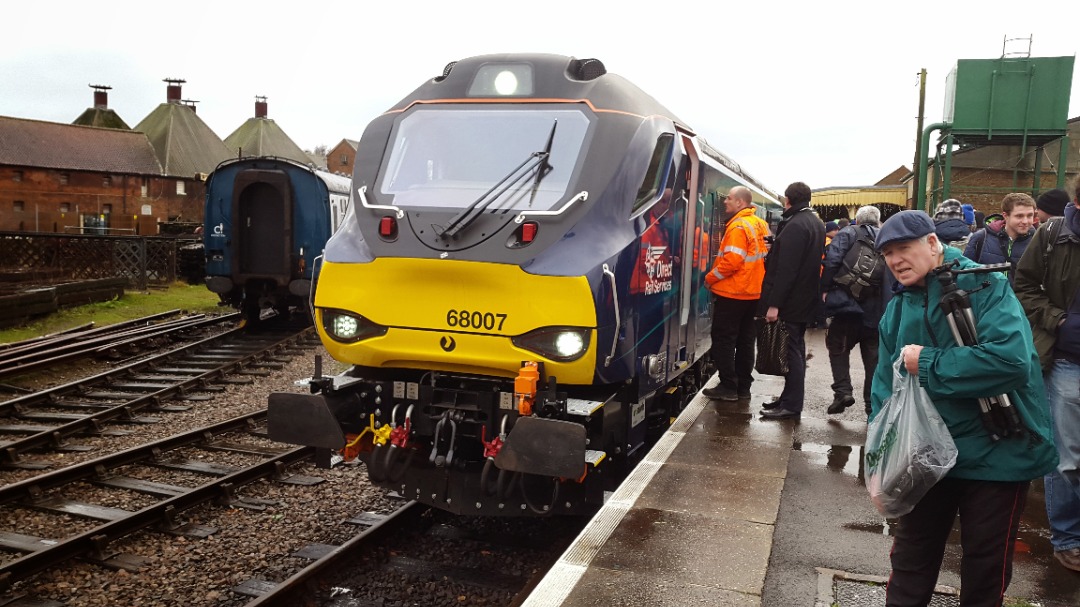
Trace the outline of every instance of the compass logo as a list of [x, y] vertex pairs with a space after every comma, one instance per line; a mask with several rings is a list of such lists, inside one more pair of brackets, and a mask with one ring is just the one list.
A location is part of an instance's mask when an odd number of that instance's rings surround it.
[[440, 340], [440, 345], [443, 350], [447, 352], [453, 351], [456, 347], [456, 341], [450, 336], [443, 336]]

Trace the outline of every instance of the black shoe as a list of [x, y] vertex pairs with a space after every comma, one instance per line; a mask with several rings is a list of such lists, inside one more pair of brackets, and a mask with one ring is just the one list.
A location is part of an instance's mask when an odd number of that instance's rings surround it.
[[760, 418], [770, 420], [793, 419], [798, 420], [801, 416], [801, 412], [791, 410], [781, 407], [770, 409], [760, 411]]
[[827, 409], [827, 413], [831, 415], [843, 413], [845, 409], [855, 404], [855, 400], [852, 395], [843, 394], [835, 397], [834, 400]]
[[775, 409], [781, 405], [781, 403], [779, 399], [776, 400], [762, 403], [761, 408], [766, 411]]
[[713, 400], [732, 401], [738, 400], [738, 396], [735, 390], [721, 386], [718, 386], [714, 388], [706, 388], [702, 390], [702, 394]]
[[739, 391], [737, 394], [738, 400], [748, 400], [752, 397], [750, 391]]

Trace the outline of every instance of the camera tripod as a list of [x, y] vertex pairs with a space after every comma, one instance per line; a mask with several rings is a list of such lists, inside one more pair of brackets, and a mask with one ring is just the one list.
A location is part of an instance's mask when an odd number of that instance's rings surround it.
[[[938, 267], [931, 271], [937, 278], [942, 287], [943, 292], [940, 307], [945, 314], [952, 333], [959, 346], [973, 346], [979, 344], [975, 320], [971, 308], [969, 292], [958, 288], [954, 277], [959, 274], [999, 271], [1006, 271], [1010, 269], [1010, 264], [1002, 263], [962, 269], [958, 269], [958, 260]], [[1004, 437], [1024, 435], [1025, 429], [1007, 393], [995, 396], [979, 398], [983, 427], [989, 432], [992, 440], [997, 441]], [[986, 281], [980, 289], [989, 286], [990, 282]]]

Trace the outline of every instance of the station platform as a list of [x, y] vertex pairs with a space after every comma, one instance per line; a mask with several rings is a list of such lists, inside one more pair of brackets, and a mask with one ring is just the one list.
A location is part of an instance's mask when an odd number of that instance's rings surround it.
[[[784, 386], [782, 377], [756, 376], [750, 401], [714, 402], [699, 393], [639, 465], [619, 487], [524, 602], [524, 607], [585, 606], [804, 606], [811, 607], [883, 606], [891, 546], [890, 523], [872, 507], [863, 483], [861, 464], [866, 425], [861, 403], [834, 417], [824, 411], [832, 399], [830, 369], [822, 330], [807, 331], [808, 354], [806, 405], [800, 420], [764, 421], [757, 416], [761, 403], [777, 397]], [[1013, 579], [1005, 605], [1055, 607], [1080, 605], [1080, 576], [1061, 567], [1053, 560], [1040, 480], [1033, 483], [1017, 543]], [[947, 549], [934, 606], [958, 605], [960, 554], [956, 528]], [[852, 381], [861, 386], [861, 366], [857, 349], [852, 354]]]

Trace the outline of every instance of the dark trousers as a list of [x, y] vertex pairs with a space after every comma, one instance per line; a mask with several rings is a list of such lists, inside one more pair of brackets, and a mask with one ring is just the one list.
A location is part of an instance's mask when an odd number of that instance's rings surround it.
[[833, 380], [831, 387], [835, 396], [854, 395], [850, 371], [850, 352], [858, 344], [864, 368], [863, 403], [869, 407], [872, 381], [878, 359], [879, 336], [877, 328], [865, 326], [861, 315], [839, 315], [834, 317], [826, 333], [825, 343], [829, 356]]
[[749, 392], [753, 379], [752, 374], [754, 366], [756, 333], [755, 316], [758, 300], [740, 300], [714, 296], [711, 336], [712, 344], [710, 352], [718, 374], [720, 386], [742, 393]]
[[779, 398], [780, 406], [791, 411], [802, 412], [805, 393], [805, 382], [806, 360], [805, 337], [806, 323], [798, 323], [783, 321], [778, 321], [784, 323], [789, 335], [787, 355], [789, 371], [785, 378], [784, 388]]
[[935, 485], [909, 514], [900, 518], [891, 555], [892, 571], [887, 589], [886, 607], [926, 606], [930, 600], [940, 571], [947, 540], [957, 514], [960, 518], [962, 555], [960, 606], [965, 607], [999, 607], [1011, 578], [1014, 547], [1021, 515], [1026, 504], [1029, 482], [997, 482], [945, 478]]

